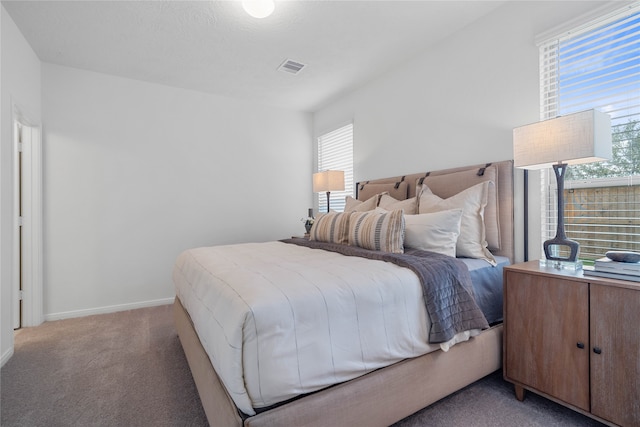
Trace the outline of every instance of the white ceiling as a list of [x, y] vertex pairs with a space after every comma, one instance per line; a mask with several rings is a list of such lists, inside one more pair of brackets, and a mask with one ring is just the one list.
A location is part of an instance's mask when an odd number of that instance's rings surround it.
[[[341, 94], [352, 90], [409, 59], [417, 53], [480, 18], [506, 1], [276, 1], [276, 10], [270, 17], [260, 20], [247, 16], [238, 1], [50, 1], [2, 1], [3, 5], [42, 61], [72, 67], [258, 102], [303, 111], [315, 111]], [[303, 63], [307, 66], [297, 75], [276, 70], [286, 58]]]

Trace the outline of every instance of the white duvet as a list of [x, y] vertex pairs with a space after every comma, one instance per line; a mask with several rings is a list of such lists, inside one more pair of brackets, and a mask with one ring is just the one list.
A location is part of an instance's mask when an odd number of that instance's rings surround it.
[[239, 409], [249, 415], [255, 414], [254, 408], [264, 407], [341, 382], [349, 380], [381, 367], [451, 345], [474, 335], [477, 331], [460, 334], [447, 344], [431, 345], [427, 343], [429, 323], [418, 277], [408, 269], [391, 264], [278, 242], [268, 242], [199, 248], [186, 251], [178, 257], [173, 274], [177, 295], [190, 315], [203, 346], [210, 357], [213, 366]]

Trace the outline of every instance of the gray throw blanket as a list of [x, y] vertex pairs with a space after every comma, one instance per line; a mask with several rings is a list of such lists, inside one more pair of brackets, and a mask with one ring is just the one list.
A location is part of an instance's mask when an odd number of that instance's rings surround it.
[[423, 293], [426, 307], [431, 323], [431, 329], [429, 333], [429, 343], [435, 344], [448, 341], [457, 333], [472, 329], [485, 329], [489, 327], [488, 323], [474, 298], [474, 294], [468, 269], [462, 261], [448, 256], [426, 251], [411, 249], [406, 250], [404, 254], [395, 254], [364, 249], [359, 247], [314, 241], [298, 238], [281, 240], [282, 242], [335, 252], [348, 256], [357, 256], [369, 259], [390, 262], [402, 267], [410, 268], [419, 278], [423, 288]]

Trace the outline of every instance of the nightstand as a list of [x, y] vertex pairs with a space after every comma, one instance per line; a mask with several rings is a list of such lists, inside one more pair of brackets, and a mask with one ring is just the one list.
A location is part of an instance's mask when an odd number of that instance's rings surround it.
[[504, 267], [504, 358], [503, 371], [505, 380], [514, 383], [516, 398], [524, 400], [526, 390], [530, 390], [609, 425], [640, 426], [640, 406], [638, 402], [640, 391], [640, 283], [584, 276], [581, 272], [567, 272], [539, 266], [538, 260]]

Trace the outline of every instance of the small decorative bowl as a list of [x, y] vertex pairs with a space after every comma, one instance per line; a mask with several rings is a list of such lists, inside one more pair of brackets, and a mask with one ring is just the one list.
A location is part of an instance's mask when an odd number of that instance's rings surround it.
[[614, 261], [630, 263], [635, 263], [640, 262], [640, 253], [627, 251], [607, 251], [605, 255], [608, 258]]

